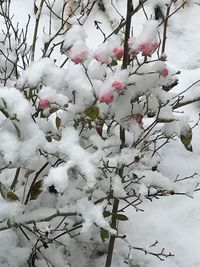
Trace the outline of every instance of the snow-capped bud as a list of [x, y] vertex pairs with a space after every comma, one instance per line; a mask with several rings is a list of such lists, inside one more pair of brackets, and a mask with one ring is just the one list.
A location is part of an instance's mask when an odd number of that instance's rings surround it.
[[128, 45], [130, 49], [132, 46], [137, 46], [137, 42], [138, 43], [136, 38], [134, 37], [130, 38], [128, 41]]
[[48, 108], [50, 106], [50, 102], [46, 99], [42, 99], [42, 97], [39, 101], [39, 108], [44, 109]]
[[137, 113], [133, 115], [133, 117], [141, 129], [143, 126], [143, 120], [142, 122], [143, 116], [139, 113]]
[[94, 59], [95, 59], [101, 63], [104, 64], [108, 64], [109, 62], [109, 56], [102, 54], [98, 52], [95, 52], [94, 55]]
[[70, 60], [76, 64], [83, 63], [86, 59], [87, 61], [88, 53], [88, 49], [86, 45], [83, 41], [78, 41], [76, 42], [75, 42], [71, 48], [70, 48], [68, 52], [69, 56]]
[[130, 55], [133, 56], [134, 56], [139, 53], [140, 50], [139, 49], [138, 40], [134, 37], [133, 36], [130, 40], [129, 38], [128, 45], [130, 49]]
[[130, 50], [130, 55], [133, 57], [137, 55], [139, 53], [138, 49], [132, 48]]
[[165, 78], [168, 76], [169, 72], [166, 66], [165, 68], [163, 68], [161, 72], [161, 76], [163, 76]]
[[103, 103], [109, 104], [113, 102], [114, 96], [112, 92], [107, 92], [99, 96], [99, 100], [102, 104]]
[[99, 53], [98, 52], [94, 52], [94, 59], [97, 59], [95, 60], [100, 61], [100, 57], [101, 58]]
[[94, 58], [98, 61], [103, 64], [107, 64], [111, 63], [112, 59], [113, 53], [111, 46], [106, 43], [107, 44], [103, 44], [99, 46], [98, 47], [94, 53]]
[[112, 84], [112, 87], [116, 89], [117, 91], [121, 91], [125, 89], [125, 87], [121, 81], [116, 80], [116, 82], [115, 80]]
[[87, 52], [84, 51], [78, 54], [76, 54], [70, 57], [71, 61], [75, 63], [76, 64], [83, 63], [87, 58]]
[[113, 49], [113, 53], [116, 59], [118, 60], [122, 58], [124, 53], [124, 49], [121, 47], [116, 47]]
[[139, 48], [143, 55], [146, 56], [150, 55], [155, 51], [158, 46], [157, 42], [153, 42], [149, 43], [151, 42], [148, 42], [140, 44]]

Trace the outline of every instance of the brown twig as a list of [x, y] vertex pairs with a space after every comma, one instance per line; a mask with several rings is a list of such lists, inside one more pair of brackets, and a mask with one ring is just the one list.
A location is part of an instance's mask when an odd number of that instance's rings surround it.
[[35, 176], [29, 188], [29, 190], [26, 197], [24, 204], [26, 205], [28, 203], [31, 193], [33, 187], [37, 179], [40, 174], [49, 164], [49, 162], [46, 162], [41, 168], [38, 172], [36, 172]]
[[36, 16], [35, 26], [34, 31], [32, 44], [32, 48], [31, 61], [34, 61], [35, 53], [36, 46], [37, 40], [37, 36], [39, 25], [41, 14], [42, 8], [45, 1], [46, 0], [41, 0], [39, 8], [37, 11]]
[[166, 14], [164, 20], [163, 36], [163, 40], [162, 45], [161, 53], [162, 55], [165, 51], [167, 38], [167, 32], [168, 22], [171, 6], [173, 1], [171, 0], [170, 4], [167, 6]]

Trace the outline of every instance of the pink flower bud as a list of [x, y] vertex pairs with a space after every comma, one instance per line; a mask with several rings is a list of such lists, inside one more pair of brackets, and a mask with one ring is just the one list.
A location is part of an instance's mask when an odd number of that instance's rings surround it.
[[139, 50], [135, 48], [132, 47], [130, 50], [130, 54], [132, 57], [136, 56], [139, 52]]
[[99, 96], [99, 100], [102, 104], [103, 103], [109, 104], [113, 102], [114, 96], [112, 92], [107, 92]]
[[108, 64], [109, 62], [109, 57], [106, 55], [100, 54], [99, 52], [95, 52], [94, 55], [94, 59], [95, 59], [103, 64]]
[[46, 99], [42, 99], [42, 97], [39, 101], [39, 108], [44, 109], [48, 108], [50, 106], [50, 102]]
[[121, 91], [124, 90], [125, 87], [124, 86], [120, 81], [117, 80], [113, 82], [112, 87], [116, 89], [117, 91]]
[[133, 117], [138, 124], [141, 129], [143, 126], [143, 120], [142, 122], [143, 116], [139, 113], [137, 113], [133, 115]]
[[78, 64], [84, 62], [87, 58], [87, 53], [88, 52], [84, 51], [78, 54], [73, 55], [70, 57], [71, 61], [75, 63], [76, 64]]
[[150, 55], [155, 51], [158, 46], [157, 42], [147, 43], [148, 42], [140, 44], [139, 49], [140, 47], [140, 50], [144, 56], [146, 56]]
[[113, 53], [116, 59], [118, 60], [122, 58], [124, 53], [124, 51], [122, 47], [116, 47], [113, 49]]
[[161, 75], [165, 78], [168, 76], [169, 72], [166, 66], [163, 70], [162, 68]]
[[94, 59], [97, 59], [95, 60], [100, 61], [100, 54], [97, 52], [95, 52], [94, 55]]

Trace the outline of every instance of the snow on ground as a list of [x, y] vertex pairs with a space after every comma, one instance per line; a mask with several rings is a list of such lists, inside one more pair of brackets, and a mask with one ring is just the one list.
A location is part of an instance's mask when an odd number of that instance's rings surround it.
[[[147, 248], [157, 240], [160, 243], [154, 249], [158, 251], [164, 246], [167, 252], [171, 252], [176, 255], [162, 262], [152, 256], [145, 256], [144, 253], [137, 251], [132, 251], [132, 266], [149, 267], [200, 267], [200, 192], [196, 192], [191, 197], [175, 195], [162, 198], [151, 202], [147, 200], [140, 206], [145, 212], [137, 212], [131, 208], [128, 212], [129, 221], [122, 223], [121, 231], [126, 233], [128, 241], [134, 246]], [[181, 91], [200, 78], [200, 37], [199, 33], [200, 19], [200, 6], [191, 4], [178, 12], [178, 14], [170, 19], [167, 43], [167, 56], [169, 61], [169, 65], [176, 69], [181, 71], [179, 78], [179, 84], [175, 90]], [[167, 145], [162, 152], [162, 160], [157, 168], [173, 181], [178, 174], [180, 177], [189, 176], [196, 172], [200, 173], [200, 143], [199, 139], [200, 127], [195, 127], [193, 137], [193, 153], [186, 151], [178, 141]], [[95, 29], [93, 21], [95, 19], [102, 22], [102, 26], [108, 33], [110, 30], [106, 16], [101, 12], [95, 9], [90, 18], [85, 25], [89, 37], [87, 41], [94, 49], [102, 39], [101, 34]], [[16, 20], [23, 24], [27, 17], [27, 13], [32, 13], [33, 0], [13, 0], [13, 8]], [[12, 234], [5, 233], [0, 234], [0, 240], [10, 240], [6, 247], [11, 243], [10, 248], [13, 249], [11, 257], [15, 263], [11, 262], [6, 263], [1, 266], [16, 266], [17, 261], [20, 265], [20, 260], [16, 260], [16, 252], [21, 256], [28, 251], [18, 248], [17, 251], [14, 247], [17, 241], [13, 239]], [[118, 267], [127, 266], [123, 261], [122, 255], [125, 258], [128, 252], [128, 248], [126, 244], [121, 241], [116, 241], [116, 248], [114, 256], [113, 267]], [[189, 195], [197, 182], [195, 177], [192, 181], [188, 180], [181, 183], [181, 189]], [[190, 115], [191, 121], [195, 124], [200, 109], [200, 105], [185, 109]], [[90, 265], [99, 267], [104, 266], [105, 257], [101, 257], [100, 259]], [[5, 243], [1, 242], [0, 259], [8, 252], [2, 248]], [[200, 90], [200, 83], [193, 87], [191, 92], [195, 93]], [[134, 31], [139, 31], [141, 24], [135, 26]], [[139, 14], [137, 19], [144, 20], [143, 15]], [[121, 9], [122, 7], [122, 2], [118, 1]], [[78, 267], [76, 264], [72, 267]]]
[[[124, 229], [130, 229], [130, 242], [140, 247], [150, 245], [156, 240], [160, 241], [157, 250], [163, 247], [172, 252], [175, 256], [162, 262], [150, 256], [145, 256], [139, 252], [132, 254], [137, 259], [136, 264], [142, 264], [139, 266], [146, 266], [155, 267], [159, 266], [168, 267], [187, 267], [185, 266], [195, 267], [200, 266], [200, 256], [199, 252], [200, 246], [200, 232], [199, 228], [200, 222], [200, 197], [199, 192], [195, 192], [192, 198], [184, 196], [172, 196], [153, 201], [152, 203], [147, 201], [142, 205], [144, 212], [133, 213], [129, 211], [132, 219], [124, 225]], [[167, 51], [168, 63], [174, 68], [181, 71], [179, 78], [179, 84], [176, 88], [177, 91], [182, 91], [200, 78], [200, 37], [198, 29], [200, 22], [199, 11], [200, 13], [200, 6], [195, 5], [191, 5], [182, 10], [170, 20], [168, 37], [167, 42]], [[183, 148], [179, 142], [175, 142], [168, 145], [162, 150], [162, 159], [158, 168], [165, 175], [173, 180], [179, 175], [181, 177], [190, 176], [196, 172], [200, 173], [200, 144], [199, 140], [200, 128], [196, 127], [193, 133], [193, 148], [194, 152], [190, 153]], [[193, 105], [185, 109], [194, 125], [198, 118], [199, 108]], [[186, 180], [183, 184], [183, 192], [189, 192], [195, 185], [195, 181]], [[200, 90], [200, 83], [191, 90], [191, 94]]]

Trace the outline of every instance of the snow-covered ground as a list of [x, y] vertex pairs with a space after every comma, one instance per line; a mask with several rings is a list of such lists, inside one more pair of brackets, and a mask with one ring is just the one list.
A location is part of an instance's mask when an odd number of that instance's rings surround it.
[[[158, 200], [154, 200], [151, 202], [146, 201], [142, 206], [145, 212], [131, 213], [132, 217], [131, 223], [127, 222], [124, 229], [128, 229], [131, 242], [140, 246], [144, 246], [151, 245], [155, 240], [159, 240], [158, 249], [164, 247], [176, 256], [167, 259], [163, 263], [151, 256], [145, 256], [139, 252], [132, 252], [136, 259], [136, 265], [154, 267], [160, 266], [173, 267], [187, 267], [185, 266], [195, 267], [200, 266], [199, 242], [200, 234], [199, 226], [200, 222], [200, 197], [199, 192], [195, 192], [191, 198], [186, 196], [176, 196], [164, 197]], [[179, 78], [179, 85], [176, 87], [177, 91], [182, 91], [200, 78], [200, 64], [199, 60], [200, 54], [200, 37], [198, 29], [200, 22], [199, 11], [200, 13], [200, 5], [191, 4], [178, 12], [169, 22], [169, 29], [167, 43], [167, 52], [168, 63], [174, 68], [181, 71]], [[158, 169], [162, 172], [173, 181], [178, 174], [181, 177], [189, 176], [200, 172], [200, 142], [199, 144], [200, 129], [198, 125], [193, 132], [193, 153], [186, 151], [177, 141], [166, 146], [162, 152], [162, 159]], [[185, 109], [194, 125], [198, 118], [199, 112], [199, 106], [191, 106]], [[182, 183], [182, 192], [190, 192], [195, 184], [192, 178]], [[200, 83], [199, 83], [191, 89], [190, 94], [194, 94], [200, 90]]]
[[[132, 261], [129, 266], [134, 267], [200, 267], [200, 191], [191, 193], [198, 182], [200, 182], [200, 175], [197, 175], [192, 178], [174, 183], [173, 189], [180, 194], [153, 199], [153, 201], [145, 200], [140, 207], [144, 212], [136, 212], [133, 208], [128, 211], [129, 220], [121, 224], [121, 231], [125, 233], [130, 244], [136, 247], [142, 247], [148, 250], [150, 246], [157, 240], [158, 242], [157, 246], [153, 247], [153, 251], [159, 251], [163, 248], [166, 248], [166, 253], [170, 252], [175, 255], [162, 261], [151, 255], [144, 255], [142, 251], [133, 250], [131, 255]], [[200, 36], [199, 32], [200, 22], [200, 6], [194, 3], [191, 3], [183, 9], [181, 8], [178, 13], [170, 18], [168, 31], [167, 48], [166, 52], [169, 66], [181, 72], [178, 76], [179, 80], [179, 84], [175, 89], [176, 92], [182, 91], [200, 78]], [[188, 176], [192, 176], [195, 172], [200, 174], [200, 127], [196, 126], [193, 131], [193, 141], [192, 139], [193, 152], [187, 151], [179, 141], [168, 144], [164, 147], [161, 153], [161, 161], [157, 168], [167, 177], [174, 182], [178, 174], [180, 179]], [[23, 262], [23, 258], [29, 253], [28, 249], [16, 247], [17, 242], [10, 232], [0, 232], [0, 262], [2, 267], [7, 267], [22, 266], [20, 260]], [[94, 19], [102, 22], [102, 27], [105, 31], [110, 32], [110, 26], [108, 17], [102, 12], [95, 8], [85, 26], [88, 36], [87, 43], [94, 48], [102, 41], [102, 35], [94, 26]], [[29, 13], [33, 18], [33, 0], [12, 0], [12, 6], [16, 21], [19, 21], [22, 25], [26, 20]], [[128, 254], [128, 246], [123, 242], [117, 239], [112, 267], [117, 267], [128, 266], [124, 262]], [[77, 256], [72, 267], [99, 267], [104, 266], [105, 256], [90, 261], [87, 266], [81, 263], [81, 251], [77, 251]], [[192, 105], [184, 109], [190, 117], [191, 125], [194, 125], [198, 118], [198, 114], [200, 110], [200, 104], [198, 105]], [[139, 32], [145, 16], [141, 13], [136, 16], [137, 23], [133, 24], [135, 33]], [[187, 93], [195, 95], [200, 89], [200, 82]], [[123, 1], [118, 0], [119, 9], [123, 14], [125, 10]], [[152, 11], [152, 1], [147, 1], [147, 12], [149, 15]], [[181, 193], [186, 193], [189, 195], [181, 195]], [[4, 204], [2, 199], [0, 206]]]
[[[132, 218], [131, 223], [127, 222], [124, 229], [130, 229], [130, 242], [142, 246], [151, 245], [155, 240], [159, 240], [158, 249], [164, 247], [176, 256], [166, 259], [163, 263], [151, 256], [145, 256], [139, 252], [132, 252], [136, 259], [136, 265], [154, 267], [160, 266], [171, 267], [187, 267], [185, 266], [195, 267], [200, 266], [199, 242], [200, 234], [199, 226], [200, 224], [200, 197], [199, 192], [195, 192], [191, 198], [186, 196], [176, 196], [164, 197], [158, 200], [154, 200], [151, 202], [145, 201], [142, 207], [145, 211], [132, 214]], [[168, 63], [174, 68], [181, 71], [179, 78], [179, 84], [176, 88], [177, 91], [182, 91], [200, 78], [200, 64], [199, 60], [200, 54], [200, 37], [198, 29], [200, 22], [199, 11], [200, 13], [200, 5], [191, 4], [178, 12], [175, 16], [170, 19], [166, 54], [167, 52]], [[177, 141], [166, 146], [162, 152], [162, 159], [158, 168], [168, 177], [174, 181], [177, 175], [181, 177], [193, 175], [195, 172], [200, 173], [200, 141], [199, 143], [200, 129], [198, 125], [193, 132], [193, 153], [186, 151]], [[200, 110], [198, 106], [191, 105], [185, 109], [194, 125], [198, 118]], [[196, 181], [191, 182], [192, 178], [182, 184], [182, 192], [190, 192]], [[194, 94], [200, 90], [200, 82], [192, 88], [189, 94]]]

